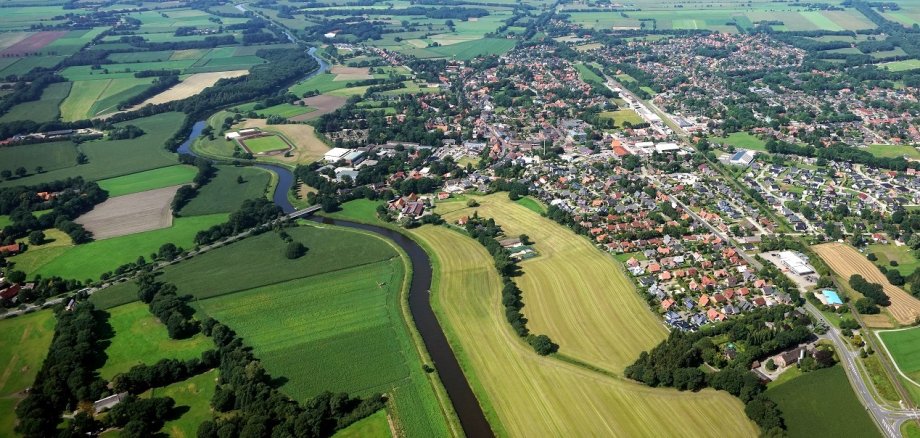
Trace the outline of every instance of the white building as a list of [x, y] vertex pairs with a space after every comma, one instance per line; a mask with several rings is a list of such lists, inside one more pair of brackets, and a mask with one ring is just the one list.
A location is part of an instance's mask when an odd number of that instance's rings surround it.
[[814, 273], [814, 268], [810, 266], [805, 258], [800, 254], [790, 251], [783, 251], [779, 253], [779, 257], [782, 263], [792, 272], [798, 275], [804, 275]]
[[656, 152], [661, 153], [671, 152], [680, 150], [680, 148], [677, 144], [673, 143], [659, 143], [655, 145]]
[[324, 154], [324, 161], [332, 163], [337, 162], [345, 158], [344, 157], [353, 151], [351, 149], [341, 148], [333, 148]]

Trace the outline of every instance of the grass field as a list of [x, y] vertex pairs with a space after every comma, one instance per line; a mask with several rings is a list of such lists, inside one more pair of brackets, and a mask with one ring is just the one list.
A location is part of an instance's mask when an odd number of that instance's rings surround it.
[[876, 332], [879, 338], [883, 343], [892, 359], [903, 373], [915, 381], [920, 381], [920, 328], [909, 328], [911, 329], [880, 331]]
[[833, 367], [810, 372], [772, 388], [766, 392], [767, 396], [777, 403], [782, 411], [789, 437], [839, 437], [844, 436], [877, 437], [881, 434], [851, 389], [844, 370], [839, 364]]
[[338, 90], [346, 87], [347, 82], [335, 81], [336, 75], [329, 73], [322, 73], [324, 74], [319, 74], [305, 81], [295, 84], [288, 90], [299, 96], [300, 96], [309, 91], [317, 91], [321, 94], [331, 91]]
[[181, 165], [176, 165], [128, 175], [102, 180], [98, 182], [99, 186], [103, 189], [109, 192], [110, 197], [120, 196], [135, 193], [166, 187], [190, 183], [196, 175], [197, 171], [193, 166]]
[[150, 312], [147, 305], [139, 301], [107, 310], [110, 314], [109, 322], [114, 331], [114, 335], [105, 351], [107, 357], [104, 366], [98, 371], [103, 378], [110, 380], [116, 375], [127, 371], [132, 367], [139, 364], [152, 364], [162, 359], [172, 358], [183, 360], [199, 357], [203, 351], [213, 348], [213, 342], [202, 334], [183, 340], [169, 339], [165, 326]]
[[[411, 231], [432, 255], [436, 279], [432, 289], [433, 305], [463, 368], [493, 427], [500, 436], [757, 436], [757, 428], [746, 419], [741, 402], [727, 394], [706, 390], [695, 393], [685, 393], [664, 389], [656, 389], [591, 371], [555, 358], [538, 356], [514, 334], [505, 319], [500, 299], [501, 281], [486, 250], [477, 242], [456, 231], [443, 227], [425, 226]], [[651, 337], [662, 339], [664, 334], [659, 324], [647, 327], [631, 327], [615, 317], [620, 312], [612, 312], [608, 324], [621, 330], [615, 335], [632, 337], [634, 332], [648, 331]], [[519, 206], [511, 210], [529, 220], [536, 214]], [[525, 295], [525, 313], [533, 325], [535, 318]], [[584, 333], [597, 333], [599, 329], [586, 322]], [[641, 303], [634, 291], [628, 289], [626, 298]], [[566, 294], [581, 295], [577, 287], [567, 288]], [[572, 351], [573, 347], [561, 342], [561, 352]], [[547, 294], [554, 290], [554, 281], [548, 284]], [[537, 230], [528, 230], [538, 243]], [[622, 351], [627, 344], [628, 340], [615, 348]], [[667, 421], [660, 421], [662, 413], [667, 413]], [[613, 353], [625, 361], [625, 355]]]
[[187, 407], [188, 411], [184, 412], [179, 418], [168, 421], [163, 425], [162, 432], [173, 438], [192, 438], [197, 436], [198, 427], [203, 421], [210, 420], [212, 415], [210, 403], [216, 388], [216, 382], [219, 372], [215, 369], [162, 388], [154, 388], [144, 393], [141, 397], [169, 397], [173, 399], [177, 408], [182, 409]]
[[12, 171], [21, 166], [26, 168], [30, 173], [34, 173], [36, 167], [42, 166], [46, 172], [76, 166], [78, 151], [77, 147], [69, 141], [43, 143], [6, 147], [0, 148], [0, 170], [8, 170]]
[[390, 430], [387, 420], [387, 414], [385, 410], [380, 410], [374, 414], [355, 423], [346, 428], [339, 431], [332, 438], [386, 438], [391, 436]]
[[542, 203], [530, 197], [523, 197], [514, 202], [538, 214], [542, 214], [546, 212], [546, 210]]
[[68, 95], [71, 89], [71, 83], [67, 82], [60, 82], [51, 84], [45, 88], [40, 99], [35, 101], [20, 103], [12, 108], [0, 118], [0, 123], [7, 123], [19, 120], [31, 120], [39, 123], [52, 121], [58, 117], [60, 113], [58, 108], [61, 103]]
[[[42, 277], [57, 276], [76, 279], [97, 278], [104, 272], [116, 269], [119, 265], [135, 261], [139, 256], [143, 256], [149, 260], [150, 254], [157, 251], [162, 244], [169, 242], [184, 248], [192, 248], [195, 234], [199, 231], [226, 220], [227, 214], [216, 214], [202, 216], [175, 218], [172, 227], [102, 240], [76, 246], [51, 248], [35, 252], [40, 254], [46, 251], [53, 251], [41, 264], [27, 268], [17, 265], [17, 269], [22, 270], [31, 276], [42, 275]], [[9, 259], [15, 263], [21, 255]]]
[[899, 394], [887, 372], [884, 368], [879, 358], [879, 354], [873, 354], [862, 360], [868, 374], [880, 397], [885, 400], [896, 403], [902, 399]]
[[[198, 195], [187, 204], [180, 212], [181, 216], [193, 216], [220, 213], [229, 213], [238, 209], [245, 200], [264, 197], [272, 174], [265, 170], [253, 167], [243, 167], [219, 166], [217, 174], [210, 182], [199, 189]], [[238, 177], [242, 177], [244, 182], [238, 183]]]
[[574, 65], [579, 74], [582, 80], [586, 82], [593, 82], [599, 84], [604, 84], [604, 79], [591, 70], [585, 65], [583, 63], [579, 63]]
[[723, 137], [714, 137], [709, 140], [711, 141], [721, 143], [733, 146], [737, 148], [766, 152], [766, 142], [746, 132], [735, 132]]
[[617, 128], [622, 128], [625, 122], [628, 122], [632, 125], [643, 123], [644, 121], [636, 111], [631, 109], [621, 109], [614, 111], [605, 111], [600, 114], [601, 117], [613, 120], [614, 124]]
[[[869, 244], [867, 253], [874, 253], [878, 259], [875, 263], [880, 266], [884, 266], [888, 269], [897, 269], [905, 278], [915, 272], [920, 266], [920, 260], [914, 257], [909, 247], [905, 245], [903, 246], [898, 246], [891, 244]], [[896, 267], [891, 266], [890, 261], [896, 261], [899, 265]]]
[[920, 301], [915, 298], [902, 289], [891, 285], [883, 274], [863, 255], [848, 245], [837, 243], [829, 243], [811, 247], [832, 269], [846, 281], [854, 274], [861, 274], [867, 281], [882, 284], [884, 293], [891, 299], [891, 305], [886, 308], [900, 324], [912, 324], [920, 314]]
[[913, 146], [907, 145], [882, 145], [872, 145], [868, 146], [867, 151], [878, 157], [890, 158], [901, 157], [905, 157], [916, 160], [920, 160], [920, 150]]
[[256, 111], [263, 119], [273, 115], [288, 118], [306, 114], [315, 110], [315, 109], [302, 105], [296, 105], [288, 103], [284, 103], [259, 110]]
[[909, 70], [920, 69], [920, 60], [916, 59], [908, 59], [910, 60], [905, 60], [882, 63], [877, 65], [881, 68], [887, 69], [894, 72], [903, 71]]
[[32, 385], [35, 377], [41, 366], [52, 340], [56, 320], [51, 310], [44, 310], [0, 322], [0, 430], [12, 431], [16, 420], [14, 408], [24, 395], [19, 393]]
[[[176, 111], [119, 123], [115, 126], [136, 125], [144, 131], [145, 135], [137, 138], [124, 140], [96, 140], [80, 144], [80, 150], [87, 156], [89, 163], [77, 166], [75, 158], [72, 166], [58, 169], [40, 174], [32, 174], [20, 179], [0, 182], [0, 187], [19, 185], [30, 185], [72, 177], [81, 176], [88, 180], [100, 180], [168, 166], [176, 165], [176, 154], [170, 152], [164, 148], [165, 141], [175, 133], [178, 128], [182, 126], [185, 115]], [[9, 163], [14, 167], [30, 161], [42, 165], [43, 154], [39, 152], [25, 154], [6, 161], [2, 155], [8, 148], [1, 148], [0, 153], [0, 163]], [[34, 151], [30, 149], [17, 149], [17, 151]], [[26, 167], [32, 173], [32, 168]]]
[[154, 78], [136, 78], [132, 77], [125, 78], [90, 80], [83, 80], [74, 82], [69, 94], [60, 106], [61, 118], [65, 121], [83, 120], [94, 117], [102, 113], [114, 110], [118, 103], [138, 94], [148, 88], [152, 82]]
[[289, 146], [284, 140], [277, 136], [271, 135], [267, 136], [259, 137], [243, 140], [246, 149], [247, 149], [254, 154], [260, 154], [273, 151], [285, 150], [289, 148]]

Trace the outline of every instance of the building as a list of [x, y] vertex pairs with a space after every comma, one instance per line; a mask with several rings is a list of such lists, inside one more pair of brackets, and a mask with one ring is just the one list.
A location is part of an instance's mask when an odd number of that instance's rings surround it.
[[4, 246], [0, 246], [0, 254], [3, 254], [9, 256], [15, 255], [21, 252], [21, 245], [18, 243], [14, 243], [9, 245]]
[[680, 150], [680, 148], [677, 144], [673, 143], [659, 143], [654, 146], [656, 152], [661, 153], [674, 152]]
[[327, 162], [334, 163], [345, 158], [353, 150], [344, 148], [334, 148], [324, 153], [324, 160]]
[[814, 268], [810, 266], [805, 258], [800, 254], [790, 251], [783, 251], [779, 253], [780, 261], [792, 272], [798, 275], [805, 275], [815, 273]]
[[729, 160], [730, 164], [742, 166], [749, 166], [753, 161], [756, 155], [755, 151], [741, 149], [736, 152]]
[[774, 363], [781, 368], [796, 364], [805, 357], [808, 349], [804, 346], [800, 346], [790, 350], [779, 354], [773, 357]]
[[98, 413], [104, 410], [108, 410], [118, 404], [126, 398], [128, 393], [123, 391], [122, 393], [114, 394], [96, 401], [93, 403], [94, 411]]

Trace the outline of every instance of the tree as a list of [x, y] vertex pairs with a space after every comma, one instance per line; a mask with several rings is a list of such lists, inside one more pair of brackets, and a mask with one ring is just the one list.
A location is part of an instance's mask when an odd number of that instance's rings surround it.
[[25, 167], [21, 167], [16, 168], [15, 173], [18, 176], [16, 177], [21, 177], [19, 178], [26, 176], [28, 172], [27, 171]]
[[766, 369], [770, 371], [773, 371], [777, 369], [777, 366], [772, 358], [771, 358], [769, 359], [768, 359], [765, 365]]
[[895, 286], [900, 286], [905, 284], [905, 279], [897, 269], [892, 269], [886, 272], [886, 277], [889, 282], [890, 283]]
[[170, 261], [174, 259], [178, 256], [179, 252], [178, 248], [174, 244], [170, 243], [167, 243], [162, 245], [159, 249], [157, 254], [158, 258], [166, 261]]
[[12, 283], [23, 283], [26, 279], [26, 274], [21, 271], [12, 271], [7, 274], [7, 280]]
[[545, 356], [558, 351], [558, 345], [552, 342], [547, 335], [538, 335], [529, 337], [528, 342], [534, 349], [538, 354]]
[[246, 182], [242, 176], [243, 175], [239, 175], [236, 180], [238, 184], [242, 184]]
[[28, 236], [28, 240], [30, 244], [35, 245], [40, 245], [44, 242], [46, 237], [44, 233], [40, 230], [36, 230], [31, 232]]
[[3, 178], [8, 180], [11, 179], [13, 174], [12, 173], [10, 170], [4, 170], [0, 171], [0, 176], [4, 177]]
[[289, 259], [296, 259], [302, 256], [307, 252], [307, 248], [303, 244], [299, 242], [290, 242], [285, 249], [285, 257]]

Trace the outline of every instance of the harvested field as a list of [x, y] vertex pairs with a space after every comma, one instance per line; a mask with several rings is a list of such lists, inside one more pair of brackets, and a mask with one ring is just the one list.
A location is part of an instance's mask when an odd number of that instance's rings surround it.
[[336, 65], [330, 71], [331, 73], [336, 75], [333, 81], [352, 81], [373, 79], [373, 75], [369, 74], [369, 69], [365, 67], [351, 67]]
[[173, 186], [164, 188], [111, 198], [96, 206], [92, 211], [77, 218], [76, 222], [82, 224], [85, 228], [93, 233], [95, 239], [99, 240], [169, 227], [172, 225], [171, 202], [176, 192], [180, 186]]
[[187, 98], [196, 95], [206, 88], [213, 86], [219, 79], [239, 77], [248, 74], [248, 70], [235, 70], [229, 71], [202, 73], [193, 74], [178, 84], [150, 98], [132, 109], [136, 109], [151, 104], [158, 104], [170, 102]]
[[47, 31], [45, 32], [39, 32], [29, 36], [17, 42], [1, 52], [0, 56], [21, 56], [37, 52], [54, 41], [68, 33], [67, 31]]
[[864, 277], [868, 281], [881, 284], [884, 292], [891, 299], [891, 304], [887, 309], [900, 324], [912, 324], [920, 314], [920, 301], [910, 295], [902, 289], [891, 285], [883, 274], [863, 255], [848, 245], [837, 243], [829, 243], [811, 247], [838, 275], [847, 281], [851, 275], [858, 274]]
[[291, 152], [291, 156], [287, 157], [278, 155], [270, 157], [271, 160], [284, 163], [297, 164], [304, 164], [313, 162], [321, 158], [330, 148], [316, 136], [314, 127], [306, 124], [268, 125], [264, 119], [247, 119], [242, 126], [244, 128], [259, 128], [267, 132], [274, 132], [282, 134], [289, 143], [293, 144], [294, 148]]
[[346, 101], [346, 98], [338, 96], [324, 95], [314, 96], [300, 100], [306, 105], [317, 110], [299, 116], [291, 117], [290, 120], [295, 121], [302, 121], [311, 120], [332, 112], [345, 105]]

